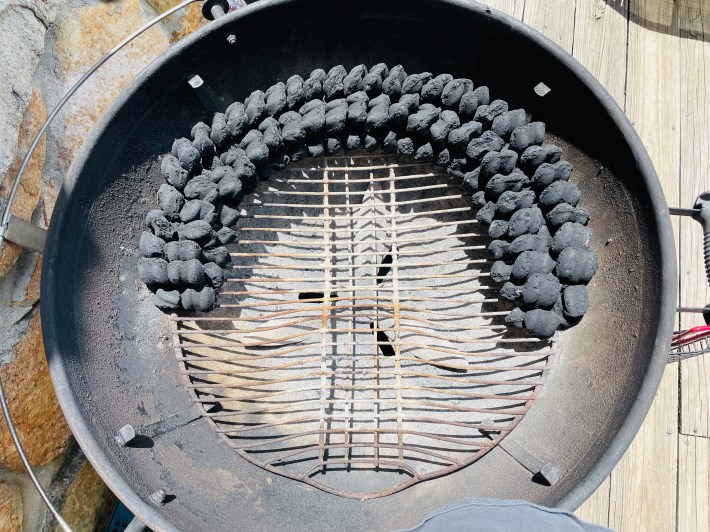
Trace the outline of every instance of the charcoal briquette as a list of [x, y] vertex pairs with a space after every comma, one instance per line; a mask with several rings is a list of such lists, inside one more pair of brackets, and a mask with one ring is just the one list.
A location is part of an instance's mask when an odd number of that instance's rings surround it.
[[531, 273], [523, 287], [523, 300], [525, 304], [533, 306], [537, 308], [551, 309], [553, 307], [560, 296], [562, 287], [557, 277], [551, 273], [544, 274], [542, 273]]
[[517, 286], [511, 282], [506, 282], [503, 286], [500, 291], [500, 296], [504, 299], [508, 301], [513, 302], [520, 298], [522, 294], [522, 286]]
[[215, 262], [210, 262], [203, 265], [203, 269], [205, 274], [209, 280], [212, 287], [216, 288], [220, 288], [224, 283], [224, 271]]
[[[214, 214], [214, 205], [211, 204], [198, 199], [194, 199], [186, 202], [182, 208], [179, 215], [180, 220], [184, 223], [187, 223], [195, 220], [202, 219], [201, 214], [204, 206], [210, 205]], [[204, 220], [210, 223], [214, 223], [210, 220]], [[207, 210], [205, 206], [205, 212], [207, 215]]]
[[158, 258], [163, 257], [165, 250], [166, 242], [159, 237], [151, 233], [144, 231], [141, 235], [139, 242], [139, 250], [142, 257], [156, 257]]
[[525, 125], [527, 118], [526, 113], [524, 109], [518, 109], [509, 111], [495, 117], [490, 129], [503, 138], [507, 138], [517, 129]]
[[[249, 194], [253, 192], [258, 184], [258, 180], [256, 177], [256, 167], [248, 158], [247, 154], [243, 150], [239, 150], [234, 161], [231, 165], [236, 175], [242, 184], [242, 189], [245, 194]], [[223, 175], [226, 175], [226, 171]]]
[[244, 136], [239, 143], [239, 147], [246, 151], [246, 147], [253, 142], [259, 140], [263, 140], [263, 133], [259, 130], [255, 128], [248, 131]]
[[398, 138], [396, 133], [392, 131], [388, 132], [383, 141], [383, 149], [388, 152], [393, 153], [397, 151], [397, 146]]
[[510, 243], [504, 240], [494, 240], [489, 244], [488, 249], [490, 253], [494, 258], [499, 260], [503, 258], [509, 253]]
[[357, 101], [350, 104], [347, 111], [347, 122], [349, 130], [361, 132], [365, 132], [368, 115], [367, 101]]
[[257, 139], [250, 143], [245, 149], [248, 159], [256, 166], [263, 165], [269, 161], [269, 150], [263, 139]]
[[325, 153], [325, 147], [323, 143], [317, 143], [319, 144], [309, 145], [308, 148], [309, 156], [315, 158], [322, 157]]
[[480, 104], [474, 116], [474, 120], [481, 122], [486, 127], [490, 127], [497, 116], [501, 115], [509, 110], [508, 103], [502, 100], [496, 100], [488, 104]]
[[557, 181], [568, 181], [570, 177], [573, 167], [568, 161], [559, 161], [556, 163], [543, 163], [537, 168], [534, 174], [533, 179], [539, 186], [544, 188]]
[[518, 158], [517, 153], [511, 150], [505, 149], [499, 152], [495, 151], [488, 152], [481, 161], [480, 174], [482, 179], [487, 180], [497, 174], [506, 175], [510, 174], [515, 169]]
[[[527, 181], [527, 177], [523, 173], [518, 170], [513, 172], [508, 175], [496, 174], [488, 180], [485, 186], [485, 190], [487, 198], [496, 201], [505, 191], [520, 192]], [[479, 187], [481, 184], [479, 179], [479, 181]]]
[[451, 154], [448, 148], [444, 148], [435, 152], [434, 159], [434, 163], [440, 166], [444, 166], [445, 167], [449, 165], [452, 159]]
[[468, 92], [463, 95], [459, 104], [458, 112], [459, 116], [462, 120], [472, 120], [475, 115], [477, 109], [479, 105], [479, 102], [474, 92]]
[[555, 262], [549, 254], [545, 252], [526, 251], [518, 255], [513, 265], [511, 275], [514, 280], [523, 281], [528, 278], [531, 274], [536, 273], [547, 274], [552, 272], [555, 267]]
[[[306, 132], [299, 116], [299, 121], [291, 121], [282, 126], [281, 134], [284, 144], [291, 147], [293, 146], [302, 144], [306, 138]], [[325, 115], [324, 111], [319, 115], [322, 116], [322, 125], [315, 131], [321, 131], [325, 123]]]
[[189, 172], [183, 168], [177, 158], [170, 154], [164, 156], [161, 165], [161, 173], [170, 185], [182, 191], [189, 178]]
[[503, 147], [505, 143], [497, 134], [491, 131], [485, 131], [480, 137], [472, 139], [466, 149], [466, 154], [469, 159], [480, 162], [485, 155], [486, 154], [491, 151], [500, 151]]
[[173, 285], [202, 286], [205, 282], [205, 276], [202, 264], [199, 260], [195, 259], [184, 261], [170, 261], [167, 266], [167, 271], [169, 280]]
[[413, 74], [406, 77], [402, 83], [402, 90], [401, 88], [403, 94], [419, 94], [421, 91], [425, 83], [426, 83], [432, 78], [432, 74], [428, 72], [423, 72], [425, 73]]
[[365, 91], [361, 90], [348, 95], [345, 99], [348, 105], [357, 102], [365, 102], [367, 106], [369, 101], [369, 97]]
[[552, 337], [560, 325], [560, 318], [555, 312], [541, 309], [534, 309], [525, 313], [525, 326], [530, 333], [532, 335], [539, 338], [548, 338]]
[[212, 202], [218, 197], [218, 189], [216, 184], [210, 180], [209, 176], [199, 175], [190, 180], [185, 187], [183, 191], [186, 199], [200, 199], [205, 201]]
[[596, 255], [591, 251], [581, 248], [565, 248], [558, 257], [556, 269], [556, 273], [561, 282], [568, 284], [586, 284], [591, 280], [598, 267]]
[[277, 119], [271, 116], [268, 116], [259, 124], [257, 129], [263, 134], [267, 130], [273, 126], [279, 126], [279, 123]]
[[434, 151], [433, 147], [431, 143], [425, 143], [417, 148], [414, 155], [414, 159], [419, 162], [433, 162]]
[[565, 288], [563, 294], [564, 314], [570, 318], [580, 318], [585, 315], [589, 308], [589, 300], [587, 287], [583, 285], [572, 285]]
[[232, 204], [239, 204], [243, 197], [243, 192], [242, 183], [234, 171], [229, 172], [219, 181], [218, 186], [219, 197], [225, 202]]
[[327, 74], [325, 70], [319, 68], [313, 70], [310, 75], [309, 78], [316, 79], [321, 82], [322, 82], [327, 78]]
[[367, 67], [364, 65], [358, 65], [352, 69], [345, 77], [343, 80], [344, 94], [347, 96], [363, 90], [363, 79], [367, 72]]
[[[246, 111], [246, 107], [240, 102], [235, 102], [228, 110], [226, 114], [226, 126], [230, 134], [235, 138], [241, 137], [249, 128], [249, 119]], [[232, 112], [228, 112], [230, 108]]]
[[540, 203], [546, 207], [551, 208], [560, 203], [566, 203], [572, 206], [576, 206], [581, 197], [581, 191], [576, 185], [568, 181], [554, 181], [540, 193]]
[[263, 141], [269, 150], [270, 153], [275, 153], [283, 148], [283, 139], [281, 135], [281, 129], [278, 123], [266, 129], [263, 133]]
[[502, 261], [496, 261], [492, 266], [490, 274], [493, 281], [501, 284], [510, 281], [511, 274], [512, 268], [511, 266]]
[[488, 86], [479, 86], [473, 90], [473, 94], [477, 100], [479, 105], [489, 105], [491, 100], [490, 99], [490, 95]]
[[420, 109], [415, 113], [408, 116], [407, 123], [407, 132], [413, 135], [422, 136], [426, 135], [429, 131], [431, 125], [437, 120], [439, 113], [437, 109], [420, 106]]
[[510, 137], [510, 147], [515, 150], [521, 153], [529, 147], [533, 145], [540, 145], [543, 143], [545, 136], [545, 123], [537, 121], [517, 128], [513, 131]]
[[216, 307], [216, 291], [211, 287], [204, 287], [200, 290], [189, 288], [182, 292], [181, 297], [181, 303], [184, 309], [188, 311], [203, 312], [208, 312], [212, 310]]
[[377, 138], [370, 135], [366, 135], [363, 141], [363, 145], [366, 150], [371, 151], [377, 148], [378, 144], [379, 143]]
[[235, 225], [240, 216], [240, 211], [233, 207], [225, 204], [221, 206], [219, 217], [220, 216], [220, 224], [226, 227], [231, 227]]
[[507, 252], [512, 255], [518, 255], [526, 251], [539, 252], [548, 253], [551, 243], [549, 233], [546, 233], [541, 230], [536, 235], [529, 234], [525, 234], [515, 238], [510, 244]]
[[562, 154], [562, 149], [557, 146], [549, 144], [544, 144], [540, 146], [534, 145], [527, 148], [520, 157], [520, 163], [521, 167], [528, 171], [534, 172], [538, 167], [544, 163], [553, 164], [559, 162]]
[[460, 121], [458, 116], [454, 111], [446, 110], [439, 115], [437, 121], [430, 126], [431, 139], [435, 142], [440, 144], [445, 142], [452, 131], [460, 126]]
[[382, 103], [371, 108], [368, 113], [366, 119], [367, 128], [371, 132], [383, 131], [389, 126], [389, 105]]
[[373, 96], [382, 92], [383, 79], [379, 74], [370, 72], [364, 76], [362, 83], [363, 89], [368, 95]]
[[166, 241], [170, 241], [175, 235], [175, 225], [166, 218], [164, 211], [157, 209], [149, 211], [146, 217], [146, 225], [151, 228], [156, 236]]
[[185, 197], [174, 187], [168, 184], [162, 184], [159, 189], [157, 194], [158, 204], [159, 208], [164, 212], [166, 217], [171, 220], [178, 220], [180, 212], [185, 202]]
[[227, 227], [223, 227], [217, 231], [216, 230], [217, 238], [218, 242], [222, 245], [226, 245], [233, 242], [237, 239], [237, 235], [235, 231]]
[[210, 138], [217, 147], [222, 147], [228, 143], [233, 138], [227, 126], [227, 120], [225, 115], [221, 113], [216, 113], [213, 118], [210, 135]]
[[487, 202], [484, 191], [478, 191], [472, 195], [472, 203], [474, 207], [480, 208], [484, 206]]
[[431, 103], [438, 104], [441, 102], [441, 96], [445, 86], [454, 79], [450, 74], [442, 74], [433, 78], [424, 84], [421, 90], [421, 96], [423, 101]]
[[479, 210], [476, 215], [476, 219], [481, 223], [485, 225], [491, 224], [496, 213], [497, 208], [497, 204], [490, 201]]
[[[479, 201], [483, 202], [480, 206], [484, 205], [487, 200], [485, 200], [485, 192], [483, 191], [478, 192], [479, 184], [480, 171], [480, 167], [465, 173], [463, 177], [463, 183], [466, 188], [473, 192], [475, 192], [474, 197], [474, 206]], [[480, 196], [480, 200], [475, 198]]]
[[152, 258], [140, 257], [138, 261], [138, 272], [141, 279], [148, 287], [153, 287], [167, 284], [169, 281], [167, 272], [168, 262], [161, 258]]
[[397, 148], [397, 152], [402, 155], [406, 155], [410, 156], [414, 154], [415, 148], [414, 142], [411, 137], [406, 137], [396, 141]]
[[198, 136], [205, 135], [209, 136], [211, 131], [210, 126], [203, 122], [199, 122], [193, 126], [191, 130], [191, 135], [193, 139], [197, 138]]
[[362, 142], [362, 140], [361, 136], [357, 135], [348, 135], [347, 139], [346, 140], [346, 148], [349, 150], [354, 150], [361, 146]]
[[176, 157], [183, 168], [189, 172], [193, 172], [199, 168], [201, 160], [200, 152], [194, 147], [189, 139], [183, 137], [175, 140], [172, 146], [172, 155]]
[[306, 92], [304, 86], [304, 80], [298, 75], [294, 75], [287, 79], [286, 85], [287, 105], [289, 109], [293, 110], [301, 106], [306, 100]]
[[569, 247], [582, 248], [586, 249], [591, 241], [592, 233], [591, 229], [579, 223], [566, 222], [556, 232], [553, 239], [552, 250], [558, 253]]
[[344, 96], [344, 80], [347, 75], [347, 71], [343, 65], [338, 65], [330, 69], [326, 78], [323, 82], [323, 93], [327, 100]]
[[447, 172], [453, 177], [463, 180], [466, 173], [470, 171], [470, 168], [468, 162], [465, 158], [457, 158], [453, 159], [447, 168]]
[[556, 206], [548, 213], [546, 217], [549, 224], [555, 227], [561, 226], [565, 223], [570, 222], [586, 225], [590, 218], [589, 212], [583, 208], [576, 208], [569, 204], [561, 203]]
[[342, 105], [336, 106], [327, 111], [325, 117], [325, 129], [326, 133], [332, 135], [339, 134], [344, 132], [348, 113], [348, 108], [346, 102]]
[[517, 328], [524, 328], [525, 312], [518, 308], [514, 308], [504, 319], [505, 323], [509, 326]]
[[448, 146], [453, 149], [463, 152], [465, 151], [472, 139], [480, 136], [482, 131], [482, 124], [479, 122], [472, 121], [463, 124], [459, 127], [454, 129], [449, 133], [448, 140]]
[[304, 81], [303, 89], [304, 91], [304, 97], [306, 101], [311, 100], [315, 98], [321, 98], [323, 95], [322, 82], [318, 78], [310, 77]]
[[196, 242], [199, 244], [207, 243], [211, 238], [212, 228], [210, 224], [202, 220], [195, 220], [179, 227], [178, 234], [181, 240], [191, 240]]
[[372, 109], [379, 106], [386, 106], [388, 109], [391, 104], [391, 98], [385, 94], [381, 94], [378, 96], [368, 100], [368, 109]]
[[176, 290], [168, 291], [161, 288], [156, 291], [152, 298], [153, 303], [158, 309], [165, 310], [174, 309], [178, 307], [180, 302], [180, 292]]
[[509, 226], [508, 236], [514, 238], [527, 233], [532, 234], [536, 234], [544, 224], [543, 214], [538, 207], [534, 206], [533, 207], [521, 209], [517, 211], [512, 215]]
[[343, 145], [341, 139], [336, 137], [330, 137], [326, 139], [325, 148], [328, 155], [340, 153], [343, 148]]
[[245, 110], [247, 118], [247, 126], [253, 126], [257, 124], [265, 117], [266, 109], [266, 101], [264, 92], [260, 90], [253, 91], [245, 102]]
[[208, 249], [203, 251], [204, 258], [208, 262], [214, 262], [223, 268], [229, 264], [231, 260], [229, 253], [225, 247], [221, 246], [212, 249]]
[[382, 82], [382, 89], [383, 93], [388, 95], [392, 97], [399, 97], [402, 92], [402, 81], [397, 78], [397, 77], [390, 75]]
[[498, 204], [497, 213], [502, 216], [506, 216], [520, 209], [532, 207], [535, 201], [535, 193], [530, 190], [524, 190], [517, 192], [507, 190], [502, 193], [499, 198], [497, 204]]
[[192, 143], [195, 149], [197, 149], [203, 159], [209, 160], [216, 155], [216, 149], [214, 144], [207, 134], [202, 134], [194, 139]]
[[507, 235], [508, 226], [508, 222], [505, 220], [499, 220], [497, 219], [492, 221], [488, 229], [488, 236], [493, 239], [499, 239]]
[[390, 74], [390, 70], [385, 63], [378, 63], [370, 68], [369, 73], [377, 75], [383, 80]]
[[441, 97], [442, 104], [447, 108], [452, 109], [457, 109], [464, 94], [473, 91], [473, 83], [470, 79], [460, 78], [449, 81], [444, 88]]

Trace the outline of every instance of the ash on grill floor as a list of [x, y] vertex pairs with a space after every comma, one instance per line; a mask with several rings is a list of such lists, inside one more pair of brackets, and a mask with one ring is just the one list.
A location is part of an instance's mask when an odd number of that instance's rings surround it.
[[[206, 318], [174, 318], [176, 346], [196, 400], [204, 404], [215, 428], [241, 456], [262, 467], [346, 497], [369, 498], [390, 494], [422, 480], [451, 472], [481, 457], [511, 431], [533, 403], [553, 349], [548, 341], [515, 336], [501, 321], [510, 309], [498, 301], [490, 275], [486, 233], [473, 217], [469, 194], [448, 175], [425, 165], [398, 165], [387, 157], [357, 156], [324, 159], [276, 174], [245, 201], [236, 230], [240, 241], [230, 247], [233, 263], [220, 296], [219, 308]], [[216, 397], [221, 408], [209, 409]]]

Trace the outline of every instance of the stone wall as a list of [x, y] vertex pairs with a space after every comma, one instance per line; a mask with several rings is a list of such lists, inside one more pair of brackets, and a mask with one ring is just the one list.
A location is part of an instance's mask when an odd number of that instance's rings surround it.
[[[0, 157], [0, 199], [3, 205], [20, 163], [40, 125], [68, 88], [98, 59], [124, 37], [156, 15], [179, 3], [175, 0], [1, 0], [0, 5]], [[0, 260], [0, 374], [20, 438], [40, 478], [74, 530], [101, 530], [115, 501], [75, 444], [56, 400], [47, 369], [40, 326], [39, 291], [41, 256], [7, 242]], [[151, 29], [119, 53], [85, 84], [60, 114], [37, 149], [25, 173], [12, 212], [17, 216], [47, 227], [63, 179], [86, 134], [122, 89], [149, 63], [173, 43], [203, 25], [199, 2]], [[47, 530], [55, 528], [23, 469], [4, 422], [0, 421], [0, 531]]]

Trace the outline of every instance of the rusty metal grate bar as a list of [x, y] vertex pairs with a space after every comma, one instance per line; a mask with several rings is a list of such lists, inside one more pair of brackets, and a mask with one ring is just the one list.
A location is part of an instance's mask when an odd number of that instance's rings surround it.
[[318, 160], [311, 166], [291, 167], [277, 178], [261, 184], [244, 202], [236, 230], [240, 239], [229, 250], [234, 262], [219, 298], [219, 308], [209, 316], [172, 316], [173, 344], [187, 384], [204, 415], [239, 455], [268, 470], [342, 496], [364, 499], [388, 495], [424, 480], [444, 475], [483, 457], [509, 433], [532, 406], [555, 351], [549, 342], [515, 335], [501, 322], [509, 310], [493, 296], [486, 236], [473, 216], [469, 198], [452, 177], [419, 164], [398, 164], [386, 156], [362, 155]]

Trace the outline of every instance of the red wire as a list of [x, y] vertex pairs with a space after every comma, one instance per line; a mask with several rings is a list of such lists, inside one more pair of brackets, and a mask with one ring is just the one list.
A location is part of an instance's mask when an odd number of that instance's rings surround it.
[[672, 343], [672, 347], [682, 347], [694, 342], [708, 338], [710, 338], [710, 326], [706, 325], [692, 328], [686, 331], [677, 333], [673, 336]]

